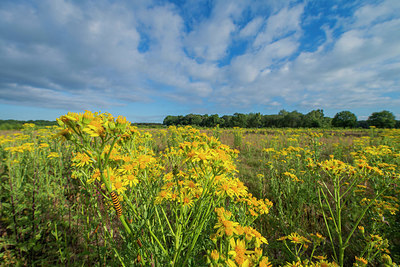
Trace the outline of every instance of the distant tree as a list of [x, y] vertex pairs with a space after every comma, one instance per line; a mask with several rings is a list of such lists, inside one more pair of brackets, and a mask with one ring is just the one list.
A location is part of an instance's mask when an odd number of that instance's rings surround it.
[[262, 117], [260, 113], [250, 113], [249, 115], [248, 113], [247, 126], [247, 127], [252, 128], [258, 128], [262, 126]]
[[163, 124], [167, 126], [176, 125], [180, 124], [179, 117], [177, 116], [168, 115], [168, 116], [164, 118], [163, 123]]
[[303, 116], [303, 114], [296, 111], [291, 111], [293, 112], [286, 112], [283, 117], [282, 120], [282, 126], [284, 127], [288, 127], [295, 128], [302, 127], [304, 114]]
[[237, 127], [246, 128], [247, 126], [247, 119], [248, 115], [240, 113], [235, 113], [232, 118], [231, 121], [232, 121], [232, 125], [233, 127]]
[[219, 126], [227, 128], [233, 127], [232, 124], [232, 115], [225, 115], [221, 117], [221, 125]]
[[358, 128], [362, 128], [367, 129], [369, 127], [368, 122], [369, 121], [363, 120], [359, 121], [357, 121], [357, 123], [356, 127]]
[[349, 111], [340, 111], [342, 112], [338, 112], [334, 117], [332, 121], [332, 125], [335, 127], [341, 127], [345, 128], [349, 127], [350, 128], [354, 128], [357, 124], [357, 118], [355, 114]]
[[221, 124], [222, 120], [218, 115], [219, 114], [214, 114], [209, 116], [203, 121], [205, 121], [204, 126], [207, 127], [215, 127], [219, 124]]
[[199, 126], [201, 125], [203, 120], [203, 116], [201, 115], [193, 114], [189, 114], [184, 117], [183, 122], [182, 124], [187, 125], [194, 125]]
[[325, 117], [324, 118], [324, 113], [322, 109], [316, 109], [318, 110], [313, 110], [305, 115], [304, 118], [304, 125], [305, 127], [314, 128], [325, 128], [330, 126], [330, 119]]
[[371, 114], [371, 115], [368, 119], [368, 123], [370, 126], [374, 126], [378, 128], [394, 128], [396, 123], [395, 117], [393, 113], [385, 110], [380, 112], [375, 112]]
[[280, 121], [282, 116], [278, 115], [263, 115], [262, 118], [262, 123], [263, 127], [268, 127], [272, 128], [279, 127]]

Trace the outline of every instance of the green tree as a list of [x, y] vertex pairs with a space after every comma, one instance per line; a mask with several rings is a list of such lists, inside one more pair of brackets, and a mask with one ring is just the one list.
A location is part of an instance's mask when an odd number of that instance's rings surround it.
[[305, 115], [304, 118], [304, 125], [305, 127], [314, 128], [322, 128], [329, 127], [330, 125], [330, 121], [328, 118], [324, 117], [324, 113], [322, 109], [316, 109], [318, 110], [313, 110]]
[[357, 124], [357, 118], [355, 114], [349, 111], [340, 111], [342, 112], [338, 112], [334, 117], [332, 121], [332, 125], [335, 127], [341, 127], [345, 128], [349, 127], [350, 128], [354, 128]]
[[272, 128], [279, 127], [279, 124], [282, 116], [278, 115], [263, 115], [262, 118], [262, 126], [265, 127], [270, 127]]
[[367, 121], [370, 126], [374, 126], [378, 128], [391, 128], [395, 127], [396, 122], [394, 114], [391, 112], [385, 110], [380, 112], [375, 112], [371, 114]]
[[302, 126], [303, 120], [304, 115], [303, 114], [296, 111], [291, 111], [293, 112], [286, 112], [286, 113], [282, 119], [282, 126], [285, 127], [297, 128]]
[[232, 115], [225, 115], [221, 117], [221, 127], [223, 127], [228, 128], [233, 127], [232, 124]]
[[202, 124], [203, 118], [201, 115], [195, 114], [189, 114], [184, 117], [184, 122], [181, 124], [188, 125], [195, 125], [200, 126]]
[[237, 127], [246, 128], [247, 127], [248, 115], [240, 113], [235, 113], [232, 118], [232, 125], [233, 127]]
[[260, 113], [251, 113], [249, 114], [248, 115], [248, 122], [247, 127], [252, 128], [258, 128], [262, 126], [262, 117]]
[[221, 124], [222, 120], [223, 119], [219, 118], [218, 114], [214, 114], [209, 116], [204, 120], [202, 121], [206, 122], [204, 124], [205, 127], [215, 127], [219, 124]]

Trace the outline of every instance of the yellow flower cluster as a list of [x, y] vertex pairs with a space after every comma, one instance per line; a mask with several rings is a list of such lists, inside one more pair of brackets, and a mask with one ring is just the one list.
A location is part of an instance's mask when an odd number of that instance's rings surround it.
[[69, 139], [72, 133], [82, 134], [85, 133], [92, 137], [98, 137], [105, 138], [109, 134], [121, 134], [125, 132], [130, 126], [130, 122], [127, 121], [125, 117], [121, 116], [114, 118], [111, 114], [107, 113], [93, 113], [87, 110], [83, 113], [74, 113], [70, 112], [66, 115], [61, 116], [57, 121], [60, 126], [67, 127], [59, 133], [60, 135], [66, 137], [64, 138]]
[[[217, 248], [211, 252], [210, 258], [210, 262], [213, 265], [224, 264], [228, 266], [253, 266], [257, 264], [261, 266], [271, 266], [267, 257], [262, 257], [262, 244], [268, 244], [268, 241], [256, 230], [250, 226], [243, 226], [234, 220], [232, 212], [228, 211], [224, 207], [214, 208], [217, 215], [218, 221], [214, 227], [216, 229], [216, 233], [212, 235], [211, 239], [213, 240]], [[227, 255], [224, 251], [228, 251]], [[225, 249], [220, 249], [225, 246]]]

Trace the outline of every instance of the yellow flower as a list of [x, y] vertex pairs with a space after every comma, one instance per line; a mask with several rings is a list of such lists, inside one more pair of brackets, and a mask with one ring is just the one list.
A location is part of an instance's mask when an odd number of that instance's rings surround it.
[[56, 152], [53, 152], [49, 153], [50, 154], [46, 157], [49, 158], [58, 158], [61, 156]]
[[105, 133], [105, 129], [102, 124], [101, 118], [100, 117], [96, 117], [82, 130], [87, 133], [92, 137], [96, 137], [103, 136]]
[[216, 262], [217, 262], [219, 258], [219, 254], [217, 250], [212, 250], [211, 254], [211, 258]]
[[45, 143], [41, 143], [39, 146], [39, 148], [45, 148], [49, 147], [49, 144]]
[[247, 258], [246, 254], [250, 254], [252, 253], [251, 251], [247, 251], [246, 247], [246, 243], [245, 240], [243, 240], [237, 239], [236, 242], [234, 238], [231, 238], [230, 240], [230, 244], [233, 250], [229, 251], [228, 254], [233, 256], [236, 263], [240, 265], [244, 266], [245, 262], [248, 262], [247, 264], [249, 264], [249, 259]]
[[309, 240], [302, 236], [301, 236], [295, 232], [293, 233], [292, 233], [287, 237], [292, 243], [299, 244], [311, 243]]
[[358, 264], [361, 266], [367, 266], [368, 262], [367, 260], [362, 257], [358, 258], [360, 257], [355, 256], [356, 262]]
[[162, 203], [165, 200], [169, 198], [169, 192], [165, 190], [161, 190], [155, 200], [155, 203], [158, 204]]
[[221, 234], [225, 233], [228, 237], [233, 235], [233, 233], [237, 234], [237, 232], [236, 228], [239, 224], [239, 223], [227, 220], [223, 218], [219, 218], [220, 221], [214, 226], [215, 229], [219, 229], [217, 231], [217, 235], [221, 235]]
[[135, 175], [131, 174], [127, 175], [123, 177], [126, 178], [126, 180], [128, 180], [129, 187], [130, 185], [131, 187], [138, 184], [139, 181]]
[[183, 208], [184, 207], [192, 207], [194, 203], [193, 200], [193, 199], [189, 194], [185, 193], [184, 193], [182, 197]]
[[126, 190], [127, 183], [128, 182], [119, 180], [113, 183], [112, 184], [112, 189], [116, 191], [120, 194], [121, 193]]
[[263, 257], [259, 264], [259, 267], [272, 267], [272, 265], [269, 261], [268, 257]]
[[73, 163], [74, 161], [73, 166], [82, 167], [86, 166], [84, 165], [89, 165], [93, 162], [91, 158], [86, 153], [82, 153], [78, 152], [74, 158], [72, 159]]

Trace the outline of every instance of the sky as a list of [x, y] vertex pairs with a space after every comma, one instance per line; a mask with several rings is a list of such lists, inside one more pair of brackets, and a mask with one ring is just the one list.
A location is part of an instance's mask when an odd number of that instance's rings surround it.
[[213, 1], [113, 0], [0, 0], [0, 119], [34, 120], [38, 119], [53, 120], [69, 112], [98, 111], [125, 116], [132, 122], [162, 122], [167, 115], [206, 114], [226, 115], [240, 113], [276, 114], [283, 109], [290, 111], [296, 110], [304, 114], [316, 109], [323, 109], [326, 116], [333, 117], [337, 112], [348, 110], [356, 114], [359, 120], [367, 119], [374, 111], [390, 110], [400, 119], [400, 0], [363, 1], [327, 0], [291, 1], [279, 0], [217, 0]]

